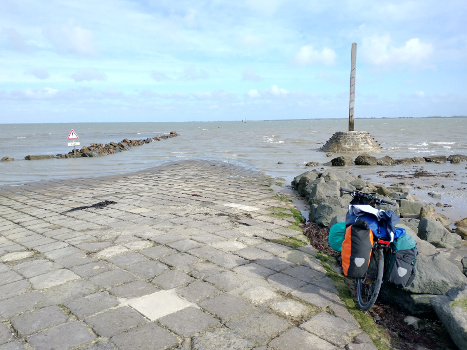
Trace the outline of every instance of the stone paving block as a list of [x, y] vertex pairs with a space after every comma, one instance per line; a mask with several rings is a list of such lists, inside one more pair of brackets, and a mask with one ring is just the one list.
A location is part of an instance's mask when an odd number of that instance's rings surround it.
[[243, 312], [253, 307], [251, 304], [237, 297], [227, 293], [225, 293], [216, 297], [208, 299], [203, 302], [199, 303], [199, 305], [210, 313], [216, 315], [224, 321], [229, 318], [235, 315]]
[[290, 275], [305, 282], [310, 283], [314, 281], [325, 277], [327, 275], [324, 273], [311, 268], [304, 266], [297, 266], [283, 271], [283, 273]]
[[97, 341], [89, 346], [84, 348], [83, 350], [118, 350], [118, 348], [106, 338], [99, 338], [98, 341]]
[[209, 258], [208, 260], [209, 260], [214, 263], [227, 269], [230, 269], [249, 263], [249, 260], [244, 259], [236, 255], [229, 253], [225, 253], [225, 252], [222, 254], [216, 255]]
[[255, 261], [256, 263], [261, 265], [269, 269], [279, 272], [281, 271], [289, 268], [295, 266], [295, 265], [288, 261], [284, 259], [274, 256], [273, 257], [265, 259], [260, 259]]
[[[31, 336], [28, 339], [29, 344], [35, 349], [40, 350], [65, 349], [74, 348], [93, 341], [95, 337], [87, 328], [86, 326], [81, 323], [73, 320], [72, 322], [49, 329]], [[66, 334], [66, 336], [62, 335]]]
[[38, 259], [36, 260], [28, 261], [14, 266], [13, 269], [27, 278], [29, 278], [47, 273], [48, 272], [55, 268], [58, 268], [58, 265], [48, 260], [42, 259]]
[[82, 298], [77, 299], [69, 301], [64, 304], [71, 312], [79, 318], [82, 319], [95, 314], [111, 308], [119, 304], [118, 299], [110, 295], [106, 292], [100, 292], [94, 294], [88, 295]]
[[192, 239], [193, 239], [198, 242], [205, 244], [212, 244], [216, 242], [223, 241], [225, 240], [225, 238], [221, 236], [211, 233], [207, 233], [203, 231], [205, 233], [201, 234], [199, 233], [192, 235]]
[[[159, 235], [152, 238], [150, 239], [155, 242], [163, 245], [169, 243], [184, 239], [180, 236], [175, 234], [166, 234], [164, 235]], [[171, 232], [174, 232], [174, 230], [171, 230]]]
[[11, 341], [13, 342], [6, 343], [2, 345], [0, 345], [0, 350], [23, 350], [25, 349], [22, 344], [18, 341]]
[[269, 307], [276, 313], [285, 317], [295, 319], [304, 319], [308, 317], [313, 314], [316, 314], [319, 310], [319, 309], [292, 299], [284, 299], [280, 300], [275, 300], [269, 303]]
[[14, 245], [16, 246], [9, 246], [0, 251], [8, 251], [9, 253], [3, 255], [0, 259], [1, 262], [9, 262], [21, 260], [28, 258], [36, 254], [32, 251], [23, 251], [23, 247], [22, 246], [18, 246]]
[[240, 256], [246, 259], [250, 260], [267, 259], [272, 257], [273, 255], [270, 253], [260, 249], [256, 247], [252, 247], [250, 246], [251, 247], [246, 247], [246, 248], [235, 251], [235, 254]]
[[313, 317], [308, 321], [302, 324], [301, 327], [309, 332], [314, 334], [323, 339], [337, 346], [342, 347], [352, 342], [353, 338], [362, 332], [357, 326], [338, 317], [329, 314], [325, 312], [321, 312]]
[[323, 278], [317, 280], [313, 280], [311, 283], [319, 287], [327, 290], [333, 293], [338, 294], [338, 292], [331, 278], [327, 277], [323, 277]]
[[158, 259], [164, 256], [176, 253], [177, 251], [174, 249], [161, 245], [157, 246], [156, 246], [141, 250], [140, 253], [152, 259]]
[[104, 288], [110, 288], [121, 284], [130, 282], [136, 280], [137, 278], [131, 274], [125, 271], [121, 270], [111, 270], [92, 277], [91, 276], [90, 281]]
[[336, 294], [319, 287], [312, 284], [308, 284], [296, 290], [294, 290], [291, 294], [296, 297], [302, 300], [310, 303], [318, 307], [323, 308], [328, 306], [334, 303], [339, 303], [341, 302], [339, 298]]
[[221, 292], [221, 291], [209, 283], [202, 281], [198, 280], [193, 282], [187, 286], [178, 290], [177, 293], [184, 298], [189, 301], [194, 302], [199, 302], [215, 296]]
[[93, 253], [96, 252], [100, 251], [109, 247], [112, 243], [110, 242], [86, 242], [84, 243], [80, 243], [75, 245], [75, 246], [84, 251]]
[[147, 321], [141, 314], [129, 307], [124, 306], [116, 309], [112, 309], [85, 319], [85, 322], [92, 326], [92, 327], [96, 333], [104, 337], [111, 337], [113, 336], [140, 325], [147, 323]]
[[148, 323], [115, 336], [111, 338], [111, 341], [117, 345], [119, 350], [152, 349], [166, 349], [171, 348], [179, 344], [180, 340], [170, 332], [159, 326], [154, 323]]
[[248, 340], [243, 338], [238, 334], [231, 330], [225, 327], [220, 328], [216, 328], [214, 329], [193, 337], [191, 347], [194, 350], [231, 350], [235, 349], [239, 350], [250, 349], [254, 346], [254, 343]]
[[115, 287], [111, 288], [109, 292], [119, 298], [123, 298], [128, 299], [136, 298], [154, 293], [160, 290], [153, 285], [146, 282], [142, 280], [137, 280], [132, 282]]
[[122, 268], [126, 268], [128, 266], [139, 263], [143, 263], [148, 261], [148, 258], [141, 254], [134, 252], [127, 252], [129, 253], [125, 253], [108, 258], [107, 261], [108, 261]]
[[217, 249], [228, 252], [232, 252], [240, 250], [247, 247], [246, 245], [240, 242], [232, 240], [224, 240], [226, 241], [222, 241], [216, 242], [211, 244], [211, 246]]
[[13, 335], [10, 329], [2, 323], [0, 323], [0, 344], [4, 344], [4, 343], [8, 342], [13, 339]]
[[112, 268], [109, 263], [107, 263], [103, 261], [97, 261], [86, 264], [72, 267], [71, 270], [75, 272], [77, 274], [82, 277], [91, 277], [102, 273], [108, 271], [112, 270]]
[[270, 342], [269, 345], [272, 348], [276, 350], [288, 350], [292, 349], [301, 350], [299, 349], [308, 350], [332, 350], [337, 349], [334, 345], [320, 338], [315, 335], [301, 329], [295, 327], [285, 332], [275, 339]]
[[65, 258], [70, 256], [74, 254], [81, 254], [82, 252], [77, 248], [70, 246], [67, 247], [47, 252], [43, 253], [48, 259], [55, 260], [61, 258]]
[[199, 261], [193, 265], [191, 269], [190, 274], [196, 278], [203, 279], [216, 274], [226, 271], [227, 270], [213, 263], [205, 261]]
[[144, 262], [138, 263], [125, 267], [125, 269], [138, 276], [144, 279], [148, 279], [153, 278], [158, 275], [169, 269], [168, 266], [158, 261], [148, 261]]
[[170, 314], [159, 319], [160, 323], [182, 337], [189, 337], [195, 334], [218, 325], [219, 321], [211, 316], [194, 307], [188, 307], [177, 312]]
[[36, 304], [42, 299], [42, 294], [38, 291], [34, 291], [32, 292], [26, 293], [7, 299], [0, 301], [0, 315], [2, 319], [6, 319], [14, 315], [22, 313], [29, 310], [33, 309]]
[[283, 273], [278, 273], [272, 275], [268, 277], [268, 281], [272, 287], [274, 287], [286, 293], [290, 293], [307, 284], [305, 282], [294, 277]]
[[240, 286], [245, 282], [246, 278], [243, 276], [231, 271], [226, 271], [224, 272], [207, 277], [206, 280], [222, 290], [226, 291], [230, 291]]
[[280, 297], [280, 295], [274, 291], [272, 289], [261, 286], [257, 286], [252, 288], [248, 289], [242, 293], [242, 296], [247, 299], [251, 302], [256, 305], [260, 305], [269, 303], [271, 301]]
[[237, 332], [247, 339], [259, 344], [264, 344], [292, 326], [290, 322], [282, 318], [262, 309], [256, 309], [252, 311], [231, 320], [226, 323], [227, 327]]
[[171, 289], [182, 286], [186, 285], [194, 280], [193, 278], [181, 271], [177, 270], [168, 270], [163, 273], [152, 280], [152, 284], [153, 283], [159, 286], [163, 289]]
[[267, 268], [263, 266], [256, 263], [250, 263], [234, 268], [233, 270], [238, 273], [241, 274], [248, 276], [248, 277], [257, 278], [267, 277], [268, 276], [276, 273], [275, 271]]
[[23, 276], [14, 271], [9, 270], [0, 274], [0, 286], [3, 285], [8, 284], [13, 282], [18, 281], [23, 279]]
[[181, 240], [169, 243], [167, 245], [172, 248], [182, 252], [186, 252], [192, 249], [197, 248], [203, 246], [200, 243], [190, 239], [185, 239]]
[[42, 253], [48, 252], [59, 249], [65, 248], [69, 246], [67, 243], [63, 242], [53, 242], [51, 243], [39, 246], [34, 247], [34, 251], [35, 250]]
[[11, 319], [11, 323], [18, 333], [22, 336], [27, 336], [42, 330], [64, 323], [68, 320], [68, 317], [59, 306], [54, 305], [40, 309], [30, 312], [22, 314]]
[[33, 277], [29, 279], [30, 283], [32, 284], [35, 289], [45, 289], [59, 285], [74, 280], [81, 278], [73, 272], [69, 270], [65, 269], [60, 269], [58, 270], [52, 271], [45, 274]]
[[124, 245], [126, 247], [132, 251], [138, 251], [147, 248], [151, 247], [154, 244], [151, 242], [138, 240], [138, 241], [129, 242]]
[[1, 286], [0, 287], [0, 300], [2, 300], [10, 298], [16, 296], [25, 292], [29, 289], [31, 285], [30, 284], [27, 280], [21, 280]]
[[70, 300], [73, 300], [93, 293], [97, 291], [98, 288], [99, 287], [89, 281], [85, 281], [81, 280], [76, 280], [44, 290], [42, 290], [43, 297], [41, 301], [36, 305], [39, 307], [62, 304]]
[[160, 258], [159, 260], [164, 263], [170, 266], [175, 267], [176, 267], [185, 271], [190, 271], [192, 265], [199, 261], [199, 259], [189, 254], [183, 253], [176, 253], [171, 255], [170, 255]]

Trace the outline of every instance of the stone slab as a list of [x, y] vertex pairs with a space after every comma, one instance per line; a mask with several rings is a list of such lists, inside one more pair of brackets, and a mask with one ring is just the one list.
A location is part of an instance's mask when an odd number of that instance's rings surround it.
[[211, 316], [194, 307], [188, 307], [159, 319], [160, 323], [182, 337], [189, 337], [195, 334], [218, 325], [219, 321]]

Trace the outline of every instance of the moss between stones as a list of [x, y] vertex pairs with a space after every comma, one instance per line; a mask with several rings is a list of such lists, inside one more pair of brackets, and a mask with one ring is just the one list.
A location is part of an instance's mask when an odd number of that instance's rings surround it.
[[303, 222], [304, 221], [303, 217], [300, 212], [300, 211], [294, 208], [275, 207], [271, 207], [266, 210], [273, 212], [271, 214], [267, 214], [270, 216], [281, 219], [289, 218], [293, 218], [295, 222], [288, 226], [288, 228], [295, 230], [299, 232], [303, 232], [302, 228], [300, 226]]
[[458, 307], [462, 308], [465, 311], [467, 311], [467, 298], [460, 298], [450, 303], [450, 306], [451, 308]]
[[306, 238], [303, 234], [301, 234], [291, 237], [283, 237], [279, 239], [273, 239], [270, 241], [280, 244], [296, 249], [303, 246], [308, 245], [308, 242]]
[[385, 330], [377, 326], [372, 318], [364, 312], [358, 309], [349, 289], [346, 283], [346, 277], [341, 274], [335, 272], [332, 266], [337, 264], [336, 259], [322, 252], [317, 251], [317, 257], [321, 262], [326, 271], [327, 276], [332, 279], [340, 297], [346, 306], [348, 311], [351, 313], [359, 324], [361, 329], [369, 336], [375, 346], [380, 350], [389, 350], [393, 348], [390, 345], [390, 337], [386, 334]]

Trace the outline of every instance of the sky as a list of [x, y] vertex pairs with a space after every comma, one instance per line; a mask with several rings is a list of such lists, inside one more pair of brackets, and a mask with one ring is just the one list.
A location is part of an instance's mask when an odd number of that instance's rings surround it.
[[458, 116], [467, 116], [467, 2], [463, 0], [398, 0], [390, 1], [356, 0], [96, 0], [0, 0], [0, 123], [95, 122], [152, 122], [348, 118], [352, 43], [357, 43], [355, 106], [355, 118]]

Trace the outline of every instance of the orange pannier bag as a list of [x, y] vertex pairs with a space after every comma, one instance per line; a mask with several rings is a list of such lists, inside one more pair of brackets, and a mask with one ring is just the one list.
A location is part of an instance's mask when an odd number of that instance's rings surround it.
[[342, 244], [341, 256], [343, 272], [345, 276], [353, 278], [363, 278], [368, 269], [373, 243], [373, 233], [364, 219], [359, 219], [354, 223], [346, 228], [345, 238]]

